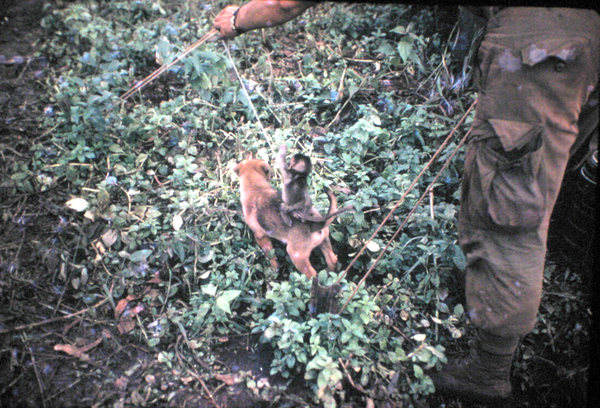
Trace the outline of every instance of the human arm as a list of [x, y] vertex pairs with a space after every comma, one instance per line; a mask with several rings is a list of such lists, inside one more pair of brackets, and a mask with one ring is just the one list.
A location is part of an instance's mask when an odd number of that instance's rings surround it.
[[311, 1], [295, 0], [252, 0], [240, 7], [231, 5], [224, 8], [215, 18], [213, 25], [216, 30], [218, 30], [222, 39], [227, 39], [232, 38], [242, 33], [261, 28], [268, 28], [282, 24], [299, 16], [307, 9], [317, 3]]

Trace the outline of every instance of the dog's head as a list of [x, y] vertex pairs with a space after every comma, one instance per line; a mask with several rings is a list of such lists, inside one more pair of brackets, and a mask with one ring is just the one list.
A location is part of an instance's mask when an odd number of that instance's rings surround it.
[[257, 159], [246, 159], [236, 165], [233, 170], [237, 176], [242, 177], [247, 174], [254, 172], [261, 174], [269, 182], [273, 173], [271, 167], [265, 161]]

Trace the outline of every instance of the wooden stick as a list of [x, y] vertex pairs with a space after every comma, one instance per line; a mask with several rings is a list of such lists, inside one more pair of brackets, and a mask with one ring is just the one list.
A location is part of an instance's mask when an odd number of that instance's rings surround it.
[[[25, 334], [21, 334], [21, 337], [23, 342], [28, 349], [31, 356], [31, 360], [34, 371], [36, 377], [37, 383], [40, 393], [40, 397], [42, 397], [43, 398], [44, 394], [44, 389], [43, 384], [41, 380], [36, 361], [35, 356], [31, 347], [28, 342]], [[44, 408], [46, 407], [46, 403], [44, 399], [43, 399], [42, 400], [42, 407]]]
[[451, 160], [459, 150], [467, 139], [473, 129], [472, 126], [461, 140], [434, 179], [413, 207], [400, 226], [396, 231], [382, 250], [372, 265], [359, 282], [340, 310], [339, 315], [343, 312], [351, 300], [355, 295], [359, 289], [366, 280], [397, 236], [403, 229], [411, 217], [416, 211], [418, 207], [429, 193], [443, 172], [448, 166]]
[[[32, 323], [11, 328], [0, 330], [0, 334], [3, 334], [18, 331], [25, 330], [31, 328], [53, 323], [58, 321], [67, 320], [71, 318], [79, 316], [90, 310], [88, 309], [83, 309], [83, 310], [60, 317], [49, 319], [44, 320], [39, 322]], [[105, 299], [90, 307], [92, 308], [96, 308], [101, 306], [108, 302], [107, 297]]]
[[170, 63], [162, 66], [147, 77], [143, 81], [139, 82], [128, 91], [119, 98], [124, 101], [127, 99], [137, 91], [141, 89], [151, 82], [157, 77], [169, 69], [178, 62], [199, 46], [219, 32], [213, 29], [191, 45], [185, 49], [183, 53]]
[[[366, 249], [368, 245], [380, 231], [388, 220], [403, 201], [416, 184], [418, 180], [422, 177], [425, 172], [445, 147], [446, 145], [451, 139], [458, 128], [463, 122], [474, 107], [475, 108], [476, 100], [465, 113], [435, 153], [417, 176], [412, 183], [388, 213], [386, 216], [360, 250], [354, 257], [350, 263], [346, 268], [339, 276], [335, 283], [339, 283], [354, 264]], [[446, 162], [449, 163], [449, 158]], [[385, 248], [384, 250], [381, 252], [385, 252]]]

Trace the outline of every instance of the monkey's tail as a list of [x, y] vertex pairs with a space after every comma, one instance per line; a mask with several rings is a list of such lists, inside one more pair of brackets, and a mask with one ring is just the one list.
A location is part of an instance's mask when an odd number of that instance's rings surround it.
[[347, 205], [341, 208], [337, 209], [337, 201], [331, 190], [327, 188], [327, 194], [329, 198], [330, 204], [329, 210], [327, 215], [323, 216], [319, 214], [313, 214], [306, 211], [297, 211], [293, 212], [293, 217], [301, 220], [302, 222], [325, 223], [324, 226], [329, 226], [333, 220], [336, 216], [349, 211], [354, 211], [354, 207], [351, 205]]
[[327, 189], [326, 192], [329, 198], [330, 204], [328, 213], [325, 217], [325, 225], [328, 226], [332, 223], [333, 220], [336, 216], [348, 211], [354, 211], [354, 207], [351, 205], [347, 205], [341, 208], [337, 209], [337, 200], [334, 195], [332, 189]]

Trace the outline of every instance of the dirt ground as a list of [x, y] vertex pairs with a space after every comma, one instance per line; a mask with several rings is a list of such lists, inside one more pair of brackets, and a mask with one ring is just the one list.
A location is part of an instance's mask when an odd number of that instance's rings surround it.
[[[51, 242], [58, 238], [57, 232], [61, 225], [60, 214], [49, 195], [37, 194], [18, 196], [9, 195], [7, 190], [2, 188], [0, 194], [2, 219], [0, 223], [0, 337], [0, 407], [51, 407], [56, 406], [67, 407], [117, 405], [124, 395], [144, 383], [160, 377], [160, 388], [167, 392], [173, 389], [174, 380], [160, 371], [159, 364], [142, 349], [121, 339], [117, 330], [111, 332], [102, 322], [106, 316], [97, 316], [97, 323], [90, 324], [84, 319], [67, 319], [63, 316], [75, 312], [63, 304], [57, 311], [46, 302], [60, 295], [62, 289], [55, 287], [56, 293], [47, 293], [52, 284], [52, 274], [56, 272], [58, 256], [50, 250], [41, 253], [41, 247], [52, 247]], [[47, 74], [47, 62], [35, 56], [36, 47], [41, 35], [39, 24], [44, 0], [1, 0], [0, 8], [0, 177], [7, 177], [12, 158], [24, 158], [31, 154], [30, 147], [44, 135], [40, 128], [40, 119], [45, 107], [38, 102], [39, 84]], [[103, 342], [103, 346], [89, 351], [95, 356], [88, 364], [59, 352], [54, 346], [64, 344], [92, 344], [99, 340]], [[172, 406], [184, 406], [184, 401], [195, 406], [204, 406], [203, 399], [186, 390], [172, 397]], [[24, 330], [17, 330], [33, 320], [44, 324]], [[82, 368], [87, 374], [81, 377]]]

